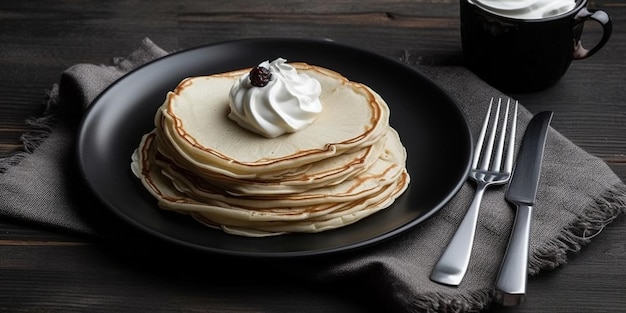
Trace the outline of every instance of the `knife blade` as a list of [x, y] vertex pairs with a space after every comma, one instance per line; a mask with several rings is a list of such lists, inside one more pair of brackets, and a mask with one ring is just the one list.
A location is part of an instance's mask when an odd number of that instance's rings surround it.
[[554, 113], [550, 111], [546, 111], [536, 114], [530, 121], [525, 132], [519, 151], [516, 164], [510, 184], [504, 198], [516, 206], [516, 214], [508, 244], [495, 285], [495, 301], [505, 306], [519, 305], [525, 301], [529, 245], [533, 205], [535, 204], [541, 170], [544, 149], [549, 125]]

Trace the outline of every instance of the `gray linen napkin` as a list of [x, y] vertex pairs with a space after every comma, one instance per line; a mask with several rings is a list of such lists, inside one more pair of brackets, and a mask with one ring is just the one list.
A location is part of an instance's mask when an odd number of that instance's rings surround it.
[[[352, 253], [317, 259], [313, 263], [291, 264], [282, 269], [285, 274], [324, 286], [345, 286], [348, 291], [359, 285], [359, 298], [383, 304], [390, 311], [440, 311], [461, 312], [481, 309], [489, 304], [496, 273], [507, 242], [515, 211], [503, 199], [504, 188], [495, 188], [485, 194], [471, 264], [464, 281], [456, 288], [442, 286], [428, 280], [431, 269], [460, 222], [474, 194], [474, 186], [468, 182], [440, 212], [414, 229], [386, 243]], [[106, 86], [136, 67], [167, 53], [146, 38], [139, 48], [126, 58], [118, 59], [110, 66], [83, 64], [73, 66], [62, 73], [59, 86], [52, 89], [48, 103], [50, 114], [32, 121], [34, 132], [24, 136], [25, 151], [0, 160], [0, 216], [97, 237], [102, 235], [90, 216], [80, 209], [82, 193], [75, 183], [76, 175], [73, 171], [73, 143], [77, 121], [82, 111]], [[585, 152], [551, 128], [548, 138], [532, 234], [529, 268], [530, 275], [564, 264], [567, 253], [577, 251], [608, 223], [626, 210], [626, 186], [602, 160]], [[506, 96], [480, 80], [466, 69], [459, 67], [418, 67], [420, 71], [443, 87], [459, 104], [476, 134], [485, 111], [486, 96]], [[521, 107], [518, 133], [520, 138], [532, 114]]]
[[94, 234], [95, 230], [86, 216], [76, 209], [81, 182], [77, 177], [73, 163], [75, 132], [80, 116], [88, 105], [109, 85], [129, 71], [147, 62], [168, 54], [148, 39], [144, 39], [140, 47], [126, 58], [116, 58], [111, 66], [88, 64], [76, 64], [62, 73], [59, 85], [55, 84], [50, 91], [45, 116], [28, 121], [33, 127], [33, 132], [21, 136], [25, 147], [24, 151], [0, 160], [0, 216], [32, 222], [37, 224], [81, 233]]

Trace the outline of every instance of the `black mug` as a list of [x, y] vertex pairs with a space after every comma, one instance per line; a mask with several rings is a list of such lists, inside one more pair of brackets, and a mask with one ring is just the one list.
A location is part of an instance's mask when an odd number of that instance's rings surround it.
[[[492, 13], [467, 0], [460, 0], [461, 33], [463, 50], [466, 66], [489, 84], [505, 92], [529, 92], [544, 89], [556, 83], [566, 72], [572, 61], [588, 58], [601, 49], [608, 41], [612, 31], [612, 21], [605, 11], [587, 9], [587, 0], [578, 0], [572, 10], [555, 16], [535, 19], [520, 19], [503, 16]], [[588, 50], [583, 47], [580, 41], [585, 21], [597, 21], [602, 27], [602, 37], [593, 48]]]

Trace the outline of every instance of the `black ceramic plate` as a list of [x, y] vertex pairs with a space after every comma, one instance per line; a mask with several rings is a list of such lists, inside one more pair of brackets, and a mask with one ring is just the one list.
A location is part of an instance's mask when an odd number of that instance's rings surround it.
[[[94, 101], [84, 119], [79, 132], [77, 151], [80, 170], [89, 186], [104, 205], [124, 220], [148, 233], [174, 243], [210, 252], [229, 255], [268, 257], [288, 257], [317, 255], [349, 250], [370, 245], [395, 236], [419, 224], [444, 206], [459, 189], [467, 176], [472, 146], [468, 124], [456, 104], [440, 88], [413, 69], [393, 60], [370, 52], [331, 42], [301, 39], [253, 39], [212, 44], [174, 53], [138, 68], [113, 84]], [[356, 223], [339, 229], [315, 234], [294, 234], [264, 238], [249, 238], [230, 235], [201, 225], [188, 217], [160, 209], [129, 170], [131, 155], [143, 134], [153, 129], [153, 117], [168, 91], [173, 89], [184, 77], [213, 74], [253, 66], [265, 60], [272, 60], [280, 56], [291, 62], [300, 61], [329, 68], [343, 74], [351, 80], [365, 83], [379, 93], [388, 103], [391, 109], [391, 124], [400, 134], [408, 154], [408, 170], [411, 176], [410, 187], [391, 207]]]

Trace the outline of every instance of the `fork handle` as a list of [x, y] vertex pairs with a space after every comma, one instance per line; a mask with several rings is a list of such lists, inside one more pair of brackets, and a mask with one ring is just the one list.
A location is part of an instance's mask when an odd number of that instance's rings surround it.
[[528, 205], [518, 204], [515, 218], [507, 249], [496, 281], [495, 292], [495, 301], [505, 306], [512, 306], [521, 304], [525, 301], [528, 261], [528, 256], [531, 226], [532, 206]]
[[486, 188], [486, 184], [478, 184], [473, 200], [456, 232], [451, 240], [431, 273], [430, 279], [436, 282], [448, 285], [459, 285], [465, 274], [469, 264], [475, 233], [480, 205]]

